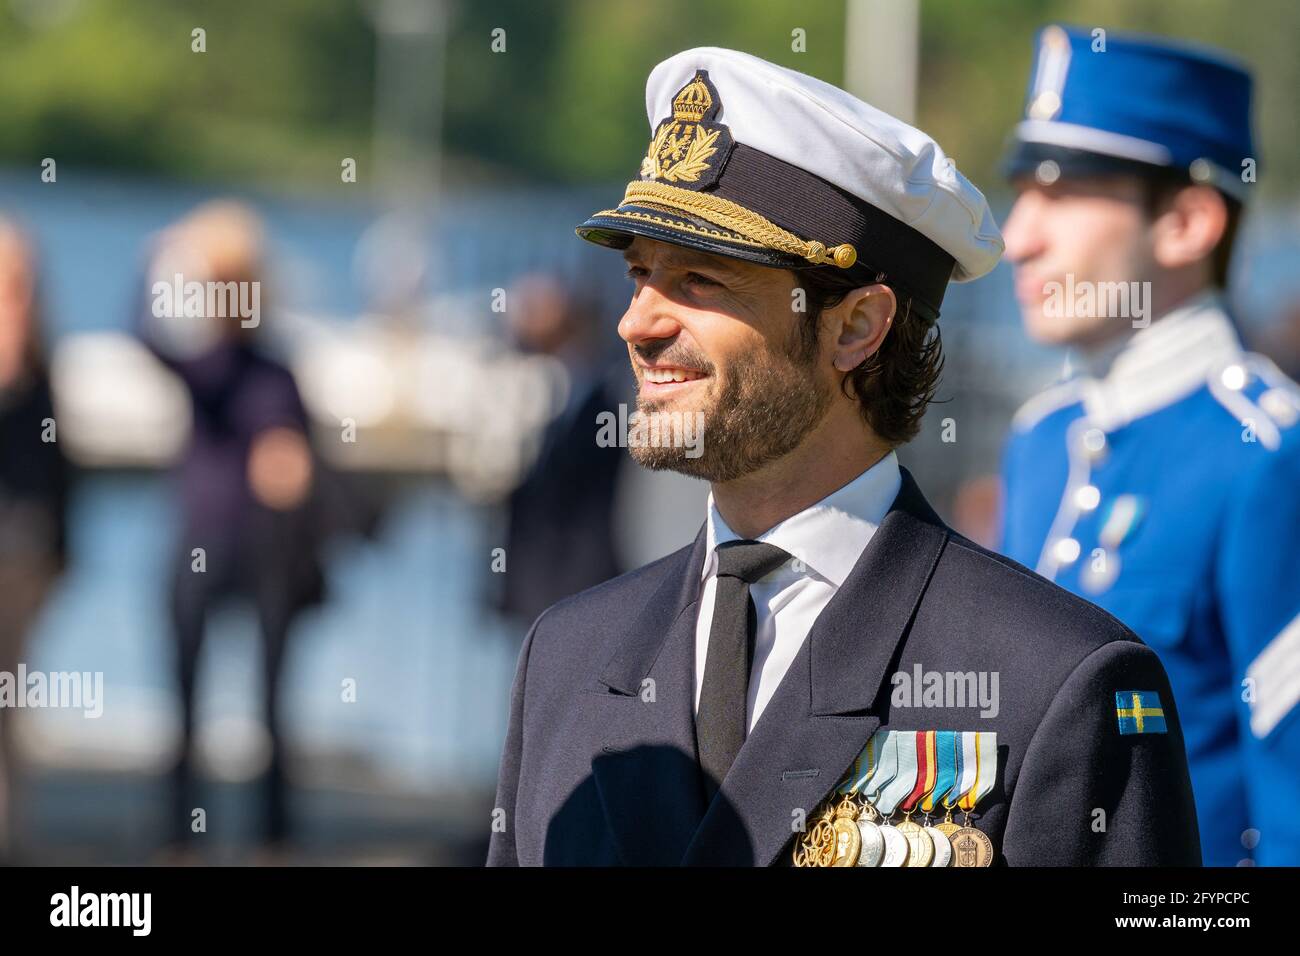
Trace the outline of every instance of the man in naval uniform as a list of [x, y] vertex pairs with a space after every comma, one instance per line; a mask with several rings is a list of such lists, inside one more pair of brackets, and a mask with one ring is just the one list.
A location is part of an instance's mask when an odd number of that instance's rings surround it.
[[1110, 33], [1099, 50], [1093, 33], [1051, 25], [1039, 34], [1025, 119], [1017, 127], [1007, 165], [1018, 196], [1003, 229], [1026, 327], [1038, 341], [1074, 347], [1068, 376], [1019, 411], [1005, 453], [1004, 553], [1113, 613], [1161, 657], [1181, 712], [1205, 865], [1266, 864], [1300, 864], [1300, 605], [1300, 405], [1295, 385], [1264, 357], [1245, 353], [1220, 295], [1243, 202], [1253, 187], [1254, 157], [1249, 118], [1252, 79], [1243, 69], [1210, 50]]
[[[639, 463], [709, 480], [710, 504], [695, 541], [666, 557], [557, 603], [533, 622], [518, 661], [487, 859], [491, 865], [871, 865], [1198, 864], [1200, 853], [1180, 723], [1157, 656], [1114, 618], [946, 528], [894, 451], [913, 436], [937, 382], [941, 356], [934, 329], [947, 282], [975, 279], [994, 267], [1004, 248], [986, 202], [929, 136], [821, 81], [737, 51], [701, 47], [659, 63], [647, 81], [650, 146], [622, 201], [579, 225], [580, 236], [622, 251], [633, 289], [619, 327], [638, 386], [638, 422], [658, 423], [660, 440], [628, 441]], [[702, 415], [702, 446], [661, 440]]]

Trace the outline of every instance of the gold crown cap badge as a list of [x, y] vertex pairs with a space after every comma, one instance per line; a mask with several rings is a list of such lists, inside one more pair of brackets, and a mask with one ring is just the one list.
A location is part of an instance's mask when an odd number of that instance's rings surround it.
[[[706, 71], [697, 70], [692, 78], [679, 89], [672, 101], [672, 119], [664, 118], [655, 129], [640, 167], [641, 179], [628, 184], [623, 204], [650, 204], [687, 213], [735, 233], [755, 243], [803, 258], [814, 264], [830, 264], [846, 269], [855, 264], [858, 253], [851, 243], [832, 244], [805, 240], [736, 202], [703, 191], [715, 183], [734, 144], [727, 126], [711, 118], [722, 107]], [[628, 212], [620, 214], [631, 218], [641, 214]]]
[[673, 110], [674, 120], [700, 123], [713, 104], [713, 100], [706, 85], [698, 74], [678, 92], [673, 101]]

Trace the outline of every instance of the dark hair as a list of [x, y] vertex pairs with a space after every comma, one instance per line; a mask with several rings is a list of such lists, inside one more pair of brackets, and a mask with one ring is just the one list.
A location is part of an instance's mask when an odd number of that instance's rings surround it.
[[[842, 385], [846, 395], [851, 386], [863, 418], [877, 436], [893, 447], [905, 444], [919, 433], [921, 420], [935, 393], [944, 366], [938, 324], [927, 320], [913, 308], [910, 296], [895, 289], [898, 299], [898, 310], [880, 348], [846, 376]], [[822, 311], [840, 304], [849, 292], [866, 284], [861, 278], [850, 278], [837, 269], [820, 268], [796, 271], [796, 282], [806, 292], [806, 311], [799, 328], [804, 354], [813, 354], [816, 348]], [[881, 276], [874, 280], [889, 284], [887, 277]]]
[[[1243, 204], [1238, 200], [1216, 189], [1225, 204], [1227, 219], [1223, 234], [1211, 253], [1211, 275], [1213, 284], [1220, 289], [1226, 289], [1231, 259], [1242, 214]], [[1188, 177], [1181, 175], [1141, 177], [1144, 207], [1148, 218], [1154, 218], [1167, 208], [1181, 190], [1196, 184]]]

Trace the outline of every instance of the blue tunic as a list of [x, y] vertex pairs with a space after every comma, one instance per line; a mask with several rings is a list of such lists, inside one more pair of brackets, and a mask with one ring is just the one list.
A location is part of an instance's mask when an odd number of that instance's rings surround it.
[[1265, 358], [1244, 352], [1231, 323], [1215, 297], [1205, 295], [1135, 334], [1099, 377], [1077, 374], [1027, 403], [1016, 416], [1004, 456], [1005, 498], [1002, 551], [1114, 614], [1156, 651], [1168, 674], [1182, 720], [1205, 865], [1233, 865], [1250, 858], [1261, 864], [1300, 864], [1300, 623], [1300, 421], [1300, 389]]

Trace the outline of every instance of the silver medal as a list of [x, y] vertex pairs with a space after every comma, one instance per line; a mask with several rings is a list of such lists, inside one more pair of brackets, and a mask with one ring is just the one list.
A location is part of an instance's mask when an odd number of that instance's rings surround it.
[[905, 836], [893, 825], [886, 824], [879, 827], [884, 843], [884, 855], [880, 865], [884, 867], [902, 867], [906, 865], [909, 849], [909, 845]]
[[867, 819], [861, 817], [857, 822], [861, 837], [861, 846], [856, 866], [861, 867], [875, 867], [880, 865], [884, 854], [885, 842], [879, 826]]
[[930, 868], [945, 868], [950, 865], [952, 854], [951, 844], [946, 835], [935, 826], [926, 826], [925, 830], [930, 836], [934, 846], [934, 856], [930, 864]]

